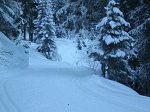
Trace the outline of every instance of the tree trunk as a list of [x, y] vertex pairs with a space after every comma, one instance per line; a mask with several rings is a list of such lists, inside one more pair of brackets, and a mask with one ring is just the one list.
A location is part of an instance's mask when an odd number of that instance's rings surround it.
[[103, 77], [106, 77], [106, 64], [104, 63], [103, 62], [101, 68]]
[[26, 40], [26, 30], [27, 24], [25, 22], [23, 30], [23, 36], [24, 38], [22, 39]]
[[29, 41], [33, 42], [33, 30], [30, 29], [29, 32]]

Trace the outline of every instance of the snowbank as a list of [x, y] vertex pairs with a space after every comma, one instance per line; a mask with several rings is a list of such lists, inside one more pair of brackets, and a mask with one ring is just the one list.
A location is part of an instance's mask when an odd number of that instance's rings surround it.
[[0, 33], [0, 69], [9, 68], [23, 68], [28, 66], [28, 55], [26, 54], [25, 53], [24, 49], [20, 47], [18, 47], [14, 44], [1, 32]]

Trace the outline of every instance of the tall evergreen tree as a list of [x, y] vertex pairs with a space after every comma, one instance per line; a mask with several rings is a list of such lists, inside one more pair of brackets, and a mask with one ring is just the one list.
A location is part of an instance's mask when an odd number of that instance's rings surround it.
[[35, 39], [34, 37], [35, 42], [39, 44], [38, 51], [42, 53], [43, 53], [43, 55], [47, 58], [51, 60], [55, 60], [56, 58], [56, 48], [54, 40], [55, 36], [55, 24], [53, 20], [53, 15], [52, 4], [50, 0], [49, 1], [47, 0], [41, 0], [40, 2], [39, 0], [38, 11], [38, 19], [36, 20], [35, 21], [36, 28], [35, 33]]
[[130, 65], [134, 67], [136, 71], [135, 73], [136, 79], [135, 86], [132, 88], [135, 90], [140, 94], [150, 96], [150, 75], [149, 71], [150, 67], [149, 54], [150, 56], [148, 49], [149, 51], [149, 44], [150, 46], [149, 39], [150, 35], [149, 35], [150, 17], [150, 1], [148, 0], [123, 0], [125, 1], [121, 2], [121, 7], [125, 14], [127, 19], [131, 22], [131, 28], [130, 35], [135, 38], [135, 43], [133, 47], [137, 53], [137, 57], [130, 61]]
[[19, 23], [15, 23], [17, 17], [18, 18], [20, 16], [20, 12], [18, 12], [22, 9], [20, 9], [20, 5], [18, 1], [17, 3], [16, 0], [3, 0], [1, 1], [0, 2], [0, 31], [4, 33], [7, 37], [12, 38], [17, 38], [18, 34], [19, 36], [19, 31], [17, 27], [17, 24]]
[[34, 22], [34, 21], [37, 17], [37, 10], [36, 8], [37, 4], [36, 0], [21, 0], [22, 8], [23, 13], [22, 13], [21, 17], [22, 15], [22, 19], [24, 19], [24, 20], [21, 26], [23, 28], [21, 28], [24, 39], [25, 41], [27, 38], [27, 37], [26, 33], [29, 32], [29, 40], [32, 41], [33, 41], [33, 33], [35, 29]]
[[97, 25], [100, 27], [100, 38], [101, 46], [104, 52], [101, 59], [102, 59], [101, 64], [102, 62], [102, 68], [104, 77], [108, 78], [112, 80], [119, 81], [117, 82], [123, 83], [129, 86], [129, 83], [131, 83], [133, 79], [133, 74], [132, 76], [133, 71], [132, 70], [128, 64], [128, 61], [127, 61], [130, 55], [130, 50], [131, 44], [130, 44], [132, 37], [130, 37], [128, 33], [125, 30], [125, 28], [130, 26], [130, 24], [124, 20], [123, 15], [123, 13], [119, 10], [118, 6], [119, 4], [118, 2], [114, 0], [110, 0], [106, 8], [106, 12], [107, 16], [103, 18], [101, 22]]

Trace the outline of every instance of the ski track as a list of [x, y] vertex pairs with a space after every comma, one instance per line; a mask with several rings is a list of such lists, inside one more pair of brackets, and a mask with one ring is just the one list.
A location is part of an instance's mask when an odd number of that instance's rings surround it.
[[9, 82], [9, 79], [8, 79], [2, 79], [4, 80], [0, 80], [1, 84], [0, 82], [0, 99], [1, 103], [4, 107], [5, 108], [5, 112], [21, 112], [19, 110], [13, 101], [8, 94], [5, 86], [8, 80]]
[[[13, 100], [8, 92], [7, 87], [6, 85], [8, 85], [6, 84], [10, 82], [8, 81], [12, 81], [16, 79], [17, 78], [18, 80], [18, 76], [19, 75], [14, 75], [16, 76], [11, 77], [13, 76], [5, 78], [4, 78], [0, 80], [0, 102], [5, 109], [5, 112], [22, 112], [17, 105]], [[66, 74], [66, 76], [72, 77], [72, 81], [73, 83], [77, 81], [74, 80], [78, 80], [75, 78], [80, 77], [87, 77], [85, 76], [84, 76], [82, 72], [86, 70], [87, 72], [86, 76], [87, 75], [90, 75], [88, 70], [87, 69], [88, 68], [84, 68], [83, 71], [81, 70], [77, 70], [77, 69], [75, 66], [74, 69], [71, 69], [67, 68], [67, 69], [64, 67], [65, 68], [49, 68], [50, 70], [48, 70], [57, 75], [57, 71], [56, 73], [54, 72], [56, 71], [59, 69], [59, 73], [60, 72], [64, 75], [65, 72]], [[39, 69], [35, 70], [36, 69], [32, 68], [28, 71], [26, 71], [27, 73], [28, 74], [28, 72], [34, 71], [33, 74], [33, 75], [27, 75], [27, 77], [25, 76], [26, 77], [24, 78], [29, 78], [33, 76], [33, 77], [37, 75], [36, 74], [37, 72], [41, 72], [41, 73], [47, 69], [47, 68], [43, 68], [43, 70], [37, 70]], [[70, 73], [74, 73], [75, 71], [77, 75], [78, 74], [77, 76], [69, 76]], [[19, 76], [20, 77], [24, 77], [24, 76]], [[64, 77], [62, 76], [60, 75], [60, 77]], [[51, 69], [53, 70], [51, 71], [52, 70]]]
[[[112, 97], [112, 95], [110, 100], [109, 96], [107, 97], [106, 98], [105, 92], [108, 93], [108, 92], [113, 94], [113, 91], [109, 88], [99, 85], [97, 85], [92, 79], [91, 81], [91, 76], [93, 76], [95, 72], [87, 69], [83, 69], [77, 70], [77, 68], [73, 69], [69, 69], [69, 67], [66, 71], [66, 68], [61, 68], [59, 72], [60, 72], [64, 75], [66, 72], [66, 76], [67, 76], [71, 77], [71, 81], [73, 85], [77, 87], [78, 89], [82, 91], [83, 94], [90, 96], [96, 99], [99, 99], [106, 103], [108, 103], [108, 102], [113, 105], [118, 107], [118, 109], [121, 108], [119, 109], [125, 108], [129, 110], [128, 112], [149, 112], [145, 110], [143, 110], [139, 107], [133, 106], [131, 104], [131, 106], [123, 102], [126, 102], [124, 101], [120, 101], [116, 100], [116, 96]], [[1, 96], [0, 100], [3, 106], [5, 107], [6, 111], [7, 112], [22, 112], [17, 105], [13, 100], [7, 90], [7, 86], [6, 85], [10, 82], [8, 81], [12, 81], [16, 79], [16, 76], [14, 77], [3, 79], [3, 81], [1, 81], [0, 92], [0, 96]], [[31, 76], [28, 75], [24, 77], [24, 78], [37, 77], [36, 74], [38, 72], [42, 72], [46, 70], [44, 69], [43, 69], [35, 71], [31, 69], [30, 71], [33, 71], [33, 75]], [[69, 76], [70, 72], [71, 74], [72, 72], [76, 72], [77, 76]], [[50, 72], [55, 72], [57, 68], [53, 69], [55, 70]], [[128, 93], [123, 93], [121, 94], [125, 95]], [[133, 95], [131, 96], [135, 97], [138, 95]], [[99, 90], [94, 90], [94, 88], [96, 88]], [[85, 73], [86, 73], [86, 75], [82, 74]], [[114, 91], [114, 93], [116, 93], [116, 91]], [[28, 70], [27, 74], [29, 72]], [[57, 71], [56, 75], [58, 73]], [[64, 76], [59, 76], [62, 77]], [[123, 111], [126, 112], [128, 111]], [[20, 77], [22, 77], [21, 75]]]

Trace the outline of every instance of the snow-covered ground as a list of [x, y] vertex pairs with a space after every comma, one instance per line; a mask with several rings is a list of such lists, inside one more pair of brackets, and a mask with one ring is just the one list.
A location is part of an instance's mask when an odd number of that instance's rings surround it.
[[[98, 72], [101, 73], [101, 69], [100, 71], [101, 66], [99, 62], [97, 61], [92, 60], [94, 59], [89, 58], [87, 52], [89, 46], [87, 45], [88, 47], [84, 48], [81, 49], [83, 50], [79, 50], [78, 51], [77, 46], [76, 40], [64, 39], [56, 39], [56, 43], [58, 48], [58, 52], [61, 56], [61, 60], [62, 62], [70, 64], [74, 66], [86, 67], [94, 69]], [[90, 43], [91, 44], [89, 40], [83, 40], [88, 44]]]
[[43, 56], [36, 52], [34, 43], [31, 45], [30, 52], [30, 65], [28, 69], [5, 71], [0, 71], [0, 112], [150, 112], [150, 98], [138, 95], [137, 93], [127, 87], [113, 81], [108, 80], [98, 76], [94, 70], [86, 67], [79, 67], [71, 65], [77, 60], [75, 53], [74, 55], [75, 47], [72, 43], [72, 46], [69, 41], [60, 39], [56, 41], [60, 44], [58, 44], [58, 50], [62, 57], [62, 62], [52, 62], [44, 58]]

